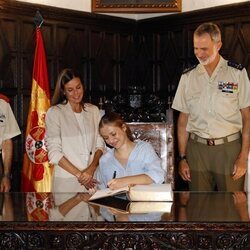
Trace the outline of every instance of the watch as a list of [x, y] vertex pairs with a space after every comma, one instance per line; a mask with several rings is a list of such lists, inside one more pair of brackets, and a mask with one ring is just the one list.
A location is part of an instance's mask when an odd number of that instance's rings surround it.
[[188, 206], [184, 204], [181, 204], [177, 207], [182, 208], [186, 208]]
[[186, 160], [187, 160], [187, 159], [186, 155], [180, 155], [178, 158], [179, 161]]

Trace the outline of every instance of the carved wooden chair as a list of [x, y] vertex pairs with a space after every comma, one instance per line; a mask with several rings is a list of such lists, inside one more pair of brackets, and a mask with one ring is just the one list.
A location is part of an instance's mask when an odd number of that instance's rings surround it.
[[175, 183], [174, 172], [174, 147], [173, 124], [163, 123], [157, 123], [153, 122], [149, 123], [144, 123], [141, 122], [137, 123], [128, 123], [131, 130], [136, 141], [138, 139], [150, 142], [161, 159], [162, 161], [162, 168], [166, 171], [165, 182], [167, 183], [171, 183], [173, 188]]

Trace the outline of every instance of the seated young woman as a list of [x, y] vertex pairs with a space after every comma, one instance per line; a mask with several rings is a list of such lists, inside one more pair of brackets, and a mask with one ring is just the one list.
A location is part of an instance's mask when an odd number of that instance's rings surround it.
[[118, 113], [111, 112], [104, 115], [101, 119], [99, 125], [99, 130], [100, 134], [108, 145], [111, 147], [100, 159], [98, 173], [99, 189], [103, 189], [108, 187], [113, 190], [132, 185], [140, 184], [145, 185], [153, 183], [159, 184], [164, 182], [165, 171], [161, 168], [161, 160], [157, 155], [151, 144], [145, 141], [139, 140], [135, 142], [129, 127]]

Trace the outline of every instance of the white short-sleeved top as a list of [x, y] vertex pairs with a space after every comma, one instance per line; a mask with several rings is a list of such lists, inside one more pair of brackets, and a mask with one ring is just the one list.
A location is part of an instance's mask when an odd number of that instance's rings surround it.
[[2, 94], [0, 97], [0, 151], [2, 148], [2, 142], [7, 139], [10, 139], [20, 134], [21, 132], [18, 125], [13, 113], [10, 105], [6, 100], [2, 98]]
[[204, 67], [200, 64], [182, 75], [179, 84], [173, 103], [172, 108], [185, 113], [189, 114], [187, 129], [188, 132], [192, 132], [204, 138], [220, 138], [237, 132], [242, 129], [242, 119], [240, 110], [249, 106], [250, 106], [250, 82], [246, 70], [241, 65], [232, 63], [220, 57], [220, 60], [211, 77], [207, 73]]

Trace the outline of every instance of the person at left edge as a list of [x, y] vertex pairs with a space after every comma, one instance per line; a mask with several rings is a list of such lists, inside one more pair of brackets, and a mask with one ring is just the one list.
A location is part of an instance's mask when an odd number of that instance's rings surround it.
[[93, 188], [96, 184], [96, 180], [94, 176], [95, 171], [99, 163], [99, 159], [103, 152], [104, 146], [104, 141], [100, 136], [98, 130], [98, 126], [100, 118], [100, 113], [98, 107], [84, 101], [84, 93], [85, 89], [79, 75], [73, 69], [63, 69], [59, 75], [52, 100], [52, 105], [47, 112], [45, 121], [46, 127], [46, 135], [45, 139], [47, 144], [49, 161], [55, 167], [53, 176], [52, 187], [52, 192], [84, 192]]
[[3, 166], [0, 170], [1, 175], [0, 192], [7, 192], [10, 190], [11, 186], [11, 182], [10, 178], [11, 174], [11, 169], [13, 154], [13, 143], [12, 138], [22, 133], [21, 132], [20, 130], [9, 103], [9, 99], [5, 96], [1, 94], [0, 95], [0, 149], [2, 160], [2, 162], [1, 162]]

